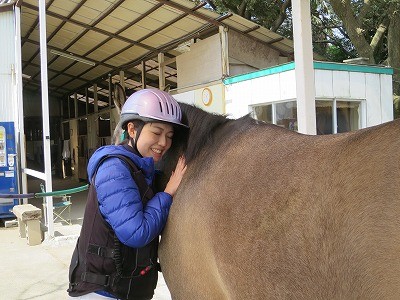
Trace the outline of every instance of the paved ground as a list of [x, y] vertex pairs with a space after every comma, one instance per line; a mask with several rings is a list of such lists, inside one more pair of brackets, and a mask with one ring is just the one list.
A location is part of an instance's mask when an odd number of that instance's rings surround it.
[[[26, 239], [20, 238], [16, 227], [10, 228], [0, 227], [0, 257], [1, 261], [0, 282], [0, 299], [14, 300], [35, 299], [47, 299], [52, 300], [65, 299], [67, 294], [66, 290], [68, 286], [68, 268], [77, 237], [80, 231], [84, 207], [86, 199], [86, 192], [72, 195], [72, 210], [71, 214], [73, 221], [73, 225], [64, 225], [60, 223], [55, 223], [55, 239], [46, 239], [42, 244], [35, 246], [28, 246]], [[169, 292], [161, 275], [153, 300], [171, 300]], [[79, 183], [70, 181], [57, 181], [53, 183], [53, 190], [58, 190], [84, 185]], [[31, 182], [29, 184], [34, 186], [28, 189], [29, 192], [37, 192], [39, 182]], [[37, 207], [41, 207], [41, 198], [28, 201]]]

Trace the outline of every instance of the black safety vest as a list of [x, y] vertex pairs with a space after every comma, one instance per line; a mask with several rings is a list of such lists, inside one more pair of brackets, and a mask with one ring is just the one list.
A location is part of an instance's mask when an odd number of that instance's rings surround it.
[[[106, 222], [100, 212], [94, 182], [97, 171], [96, 168], [89, 190], [80, 236], [73, 254], [69, 271], [70, 286], [68, 292], [70, 296], [79, 296], [101, 290], [106, 291], [121, 299], [151, 299], [154, 294], [158, 277], [157, 259], [158, 237], [142, 248], [130, 248], [119, 241], [110, 225]], [[117, 157], [126, 162], [130, 168], [132, 176], [138, 186], [144, 207], [154, 194], [146, 182], [143, 174], [130, 159], [122, 155], [108, 155], [102, 159], [97, 168], [106, 159], [110, 157]]]

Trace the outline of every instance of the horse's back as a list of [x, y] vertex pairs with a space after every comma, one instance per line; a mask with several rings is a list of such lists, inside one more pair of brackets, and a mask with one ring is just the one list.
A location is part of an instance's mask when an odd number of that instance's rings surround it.
[[188, 294], [194, 299], [396, 299], [400, 294], [400, 187], [399, 182], [400, 160], [397, 152], [400, 146], [398, 135], [400, 127], [398, 121], [383, 126], [350, 134], [320, 137], [299, 135], [270, 128], [256, 127], [219, 146], [215, 153], [202, 162], [196, 161], [191, 165], [174, 201], [161, 246], [160, 256], [167, 283], [175, 299], [187, 299]]

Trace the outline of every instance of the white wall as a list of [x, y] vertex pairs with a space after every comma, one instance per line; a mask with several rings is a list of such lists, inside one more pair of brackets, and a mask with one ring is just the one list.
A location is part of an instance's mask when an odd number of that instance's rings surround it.
[[4, 122], [9, 121], [17, 122], [18, 119], [17, 102], [15, 90], [16, 86], [15, 69], [15, 35], [14, 16], [13, 11], [0, 11], [0, 28], [2, 49], [0, 55], [0, 121]]
[[355, 72], [326, 70], [316, 70], [315, 73], [316, 99], [326, 98], [331, 99], [358, 100], [364, 100], [366, 104], [366, 126], [369, 127], [393, 120], [393, 108], [392, 81], [390, 75], [382, 74]]
[[188, 104], [192, 105], [195, 104], [195, 94], [194, 90], [190, 90], [192, 91], [182, 92], [184, 93], [173, 94], [173, 97], [179, 102]]
[[[368, 127], [372, 126], [393, 120], [393, 107], [392, 84], [391, 76], [384, 74], [328, 70], [315, 69], [315, 83], [316, 99], [330, 99], [364, 101], [362, 107], [367, 107], [361, 112], [367, 115], [363, 116], [362, 124]], [[227, 85], [225, 89], [226, 113], [238, 118], [250, 112], [250, 106], [258, 104], [263, 104], [280, 101], [286, 101], [296, 99], [296, 87], [294, 70], [289, 70], [284, 72], [272, 74]]]
[[[393, 85], [392, 76], [387, 75], [383, 74], [380, 74], [380, 95], [381, 109], [382, 107], [381, 114], [381, 121], [382, 123], [390, 121], [392, 121], [394, 117], [393, 96]], [[392, 99], [389, 102], [388, 99]]]
[[[176, 100], [183, 103], [190, 104], [194, 105], [206, 111], [211, 112], [222, 114], [225, 114], [226, 110], [225, 109], [225, 86], [221, 83], [211, 85], [197, 88], [197, 89], [173, 95]], [[204, 93], [208, 93], [209, 97], [207, 99], [210, 101], [206, 103], [204, 101]]]
[[235, 118], [238, 118], [250, 112], [252, 110], [248, 106], [259, 104], [269, 103], [277, 101], [292, 100], [296, 98], [295, 74], [293, 70], [288, 71], [243, 81], [226, 86], [226, 113]]

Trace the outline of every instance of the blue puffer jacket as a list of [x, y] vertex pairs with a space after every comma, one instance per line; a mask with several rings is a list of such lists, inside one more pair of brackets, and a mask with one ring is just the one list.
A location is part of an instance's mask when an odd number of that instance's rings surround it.
[[[168, 193], [162, 192], [156, 193], [154, 197], [143, 207], [138, 187], [131, 176], [129, 168], [126, 163], [115, 157], [112, 157], [107, 159], [99, 166], [95, 181], [95, 186], [99, 203], [100, 211], [106, 221], [110, 224], [119, 240], [124, 244], [130, 247], [137, 248], [143, 247], [160, 234], [166, 222], [170, 207], [172, 203], [172, 197]], [[90, 159], [87, 170], [90, 182], [92, 182], [92, 178], [99, 162], [104, 156], [111, 154], [118, 154], [127, 156], [134, 162], [136, 166], [142, 170], [148, 184], [151, 185], [154, 177], [154, 163], [153, 158], [143, 158], [129, 151], [122, 146], [105, 146], [96, 150]]]

